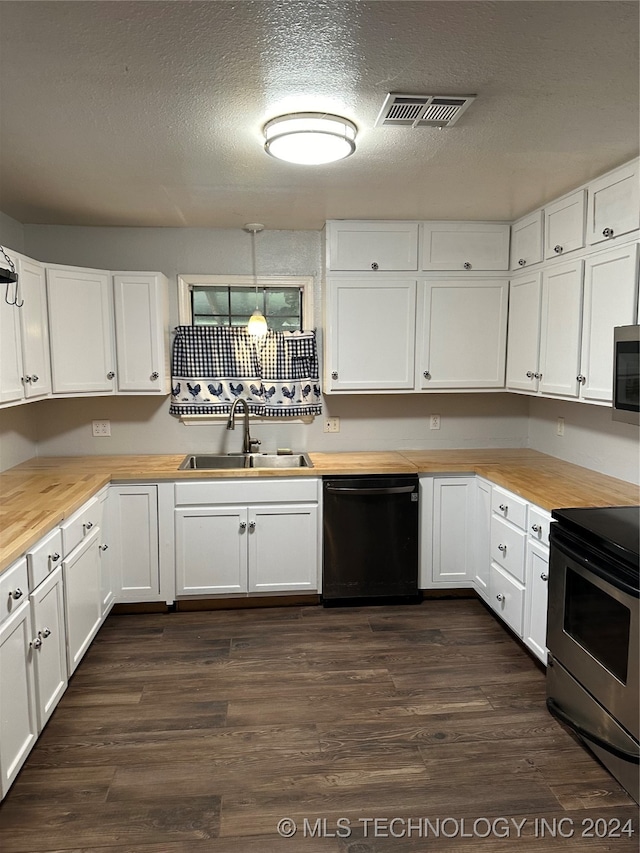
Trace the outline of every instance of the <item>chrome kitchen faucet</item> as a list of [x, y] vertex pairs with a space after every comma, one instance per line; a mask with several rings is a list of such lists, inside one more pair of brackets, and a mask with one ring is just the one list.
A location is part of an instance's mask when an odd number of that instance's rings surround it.
[[250, 437], [249, 422], [249, 411], [247, 401], [243, 398], [237, 396], [231, 407], [226, 427], [227, 431], [235, 429], [235, 418], [236, 408], [242, 403], [244, 406], [244, 420], [243, 443], [242, 452], [246, 454], [256, 452], [261, 443], [260, 439], [253, 439]]

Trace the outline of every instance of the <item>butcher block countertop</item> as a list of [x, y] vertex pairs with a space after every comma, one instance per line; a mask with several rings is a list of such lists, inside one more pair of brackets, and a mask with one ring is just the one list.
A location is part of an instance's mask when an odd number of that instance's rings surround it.
[[424, 473], [437, 474], [477, 474], [547, 510], [570, 506], [640, 505], [640, 489], [633, 484], [586, 469], [529, 449], [466, 449], [433, 451], [308, 453], [314, 465], [313, 469], [257, 469], [213, 471], [177, 470], [185, 455], [138, 455], [34, 458], [0, 474], [0, 572], [109, 482], [134, 482], [191, 479], [302, 477], [344, 474], [348, 475]]

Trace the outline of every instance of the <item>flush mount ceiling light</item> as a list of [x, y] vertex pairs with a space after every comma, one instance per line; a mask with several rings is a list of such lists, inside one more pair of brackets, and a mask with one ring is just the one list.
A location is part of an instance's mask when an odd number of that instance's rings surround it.
[[333, 162], [347, 157], [355, 151], [356, 126], [349, 120], [338, 116], [324, 113], [305, 112], [288, 114], [272, 119], [264, 127], [265, 149], [272, 157], [292, 163], [307, 165], [318, 165]]

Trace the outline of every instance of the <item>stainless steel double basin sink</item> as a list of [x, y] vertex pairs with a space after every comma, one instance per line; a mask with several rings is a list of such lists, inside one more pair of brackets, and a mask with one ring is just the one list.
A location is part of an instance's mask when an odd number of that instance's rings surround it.
[[285, 454], [265, 453], [235, 453], [218, 455], [196, 454], [187, 455], [180, 465], [179, 470], [193, 469], [210, 470], [228, 470], [254, 468], [259, 469], [275, 469], [312, 468], [313, 464], [306, 453]]

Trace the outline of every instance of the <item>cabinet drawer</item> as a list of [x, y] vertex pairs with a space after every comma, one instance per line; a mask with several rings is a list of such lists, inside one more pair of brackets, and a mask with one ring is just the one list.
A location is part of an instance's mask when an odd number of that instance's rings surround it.
[[327, 223], [328, 269], [340, 271], [417, 271], [418, 245], [418, 224], [410, 222], [390, 222], [342, 221]]
[[524, 530], [526, 526], [526, 520], [527, 502], [510, 492], [494, 486], [492, 492], [492, 512], [498, 516], [507, 520]]
[[495, 611], [514, 631], [519, 637], [523, 637], [524, 605], [524, 587], [493, 563], [490, 567], [490, 603]]
[[524, 583], [525, 571], [524, 557], [525, 553], [525, 533], [494, 515], [491, 521], [491, 559], [500, 564], [503, 568], [520, 581]]
[[92, 529], [99, 527], [100, 503], [97, 498], [92, 498], [75, 513], [63, 522], [60, 527], [62, 535], [63, 558], [67, 556], [83, 539]]
[[507, 270], [509, 263], [509, 250], [510, 228], [509, 224], [495, 223], [426, 222], [423, 227], [422, 248], [422, 270], [469, 270], [473, 271], [492, 270]]
[[61, 528], [57, 528], [39, 542], [27, 555], [27, 559], [29, 582], [29, 590], [32, 591], [51, 573], [60, 565], [63, 552]]
[[27, 561], [24, 556], [0, 575], [0, 624], [13, 613], [17, 610], [20, 605], [27, 600], [28, 594], [28, 584]]
[[257, 480], [228, 480], [193, 482], [176, 482], [175, 487], [175, 506], [213, 505], [220, 504], [248, 504], [270, 502], [318, 502], [318, 478], [301, 478], [299, 479]]
[[583, 247], [585, 243], [585, 237], [586, 190], [580, 190], [544, 208], [545, 220], [545, 259], [554, 258]]
[[530, 504], [528, 512], [528, 533], [531, 540], [539, 543], [548, 547], [551, 517], [547, 512]]

